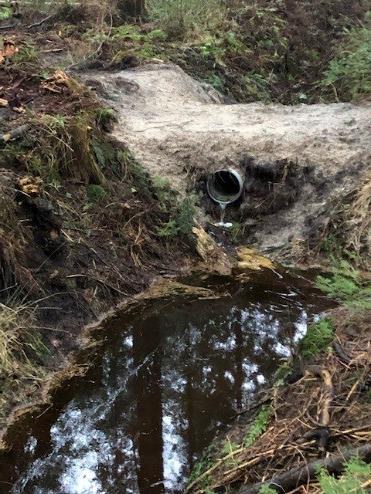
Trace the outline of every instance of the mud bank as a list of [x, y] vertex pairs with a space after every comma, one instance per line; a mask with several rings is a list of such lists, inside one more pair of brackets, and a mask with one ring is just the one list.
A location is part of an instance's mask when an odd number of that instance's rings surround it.
[[[206, 194], [204, 182], [207, 174], [221, 168], [233, 167], [245, 178], [244, 198], [228, 214], [244, 227], [244, 239], [267, 251], [273, 250], [281, 259], [307, 249], [310, 237], [316, 235], [323, 224], [315, 219], [328, 209], [334, 198], [345, 197], [348, 192], [362, 183], [369, 158], [370, 105], [337, 104], [302, 105], [290, 107], [281, 105], [265, 105], [261, 103], [226, 105], [220, 95], [213, 89], [192, 79], [177, 66], [162, 64], [150, 64], [143, 67], [115, 73], [92, 73], [84, 77], [86, 84], [97, 91], [98, 95], [117, 112], [118, 122], [113, 133], [118, 140], [127, 143], [152, 176], [167, 177], [173, 186], [185, 194], [197, 189]], [[207, 213], [214, 214], [213, 204], [207, 201], [203, 204]]]

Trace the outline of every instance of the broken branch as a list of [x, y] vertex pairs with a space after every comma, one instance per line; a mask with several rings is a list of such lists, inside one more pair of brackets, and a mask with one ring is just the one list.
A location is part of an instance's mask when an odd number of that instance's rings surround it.
[[371, 443], [367, 445], [352, 449], [342, 450], [341, 454], [312, 462], [300, 467], [297, 467], [279, 475], [273, 476], [268, 482], [260, 482], [254, 485], [248, 487], [244, 486], [239, 489], [238, 494], [258, 494], [263, 486], [274, 488], [279, 492], [287, 492], [309, 482], [314, 479], [319, 469], [324, 468], [331, 474], [340, 474], [343, 469], [345, 463], [352, 457], [357, 457], [368, 462], [371, 461]]

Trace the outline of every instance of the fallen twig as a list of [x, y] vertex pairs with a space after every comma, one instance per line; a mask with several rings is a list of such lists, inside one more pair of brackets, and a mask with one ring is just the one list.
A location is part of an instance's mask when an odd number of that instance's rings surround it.
[[368, 462], [371, 461], [371, 443], [367, 445], [352, 449], [342, 450], [341, 454], [320, 460], [314, 461], [303, 466], [294, 468], [285, 473], [274, 476], [269, 480], [265, 482], [260, 482], [251, 486], [244, 486], [239, 489], [238, 494], [258, 494], [263, 486], [274, 488], [279, 492], [285, 493], [314, 479], [319, 469], [323, 468], [327, 469], [330, 474], [340, 474], [344, 465], [351, 457], [358, 457]]
[[3, 134], [0, 135], [0, 142], [5, 142], [5, 143], [11, 140], [13, 140], [21, 136], [27, 132], [30, 127], [28, 124], [25, 124], [18, 127], [13, 130], [12, 130], [7, 133]]
[[29, 25], [26, 27], [29, 29], [40, 26], [46, 22], [51, 19], [55, 16], [55, 14], [51, 14], [39, 21]]

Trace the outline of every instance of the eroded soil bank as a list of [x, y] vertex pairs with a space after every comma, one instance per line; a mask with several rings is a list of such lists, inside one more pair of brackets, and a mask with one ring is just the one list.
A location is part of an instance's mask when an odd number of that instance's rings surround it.
[[[134, 69], [113, 73], [99, 72], [84, 76], [85, 83], [96, 91], [117, 113], [118, 122], [112, 134], [120, 141], [128, 144], [152, 176], [160, 176], [170, 181], [172, 186], [184, 193], [205, 193], [204, 180], [210, 172], [231, 167], [240, 172], [244, 180], [244, 196], [229, 212], [229, 217], [238, 223], [245, 241], [267, 251], [274, 251], [278, 258], [304, 256], [310, 246], [315, 245], [335, 202], [344, 201], [351, 190], [361, 188], [365, 181], [370, 157], [369, 141], [371, 108], [369, 104], [335, 104], [286, 106], [280, 105], [265, 105], [261, 103], [227, 105], [221, 96], [212, 88], [194, 81], [177, 66], [158, 63]], [[207, 199], [202, 202], [205, 210], [212, 214], [215, 207]]]

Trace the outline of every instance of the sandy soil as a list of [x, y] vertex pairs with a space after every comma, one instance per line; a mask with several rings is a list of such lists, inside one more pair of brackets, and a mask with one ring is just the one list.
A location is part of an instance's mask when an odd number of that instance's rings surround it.
[[[118, 113], [118, 122], [113, 134], [117, 139], [126, 143], [152, 175], [167, 177], [173, 186], [183, 193], [190, 192], [196, 180], [221, 167], [232, 167], [239, 170], [245, 178], [246, 194], [238, 210], [243, 219], [249, 218], [246, 238], [263, 250], [286, 250], [288, 245], [305, 241], [309, 234], [308, 219], [318, 216], [330, 198], [346, 192], [359, 182], [370, 158], [369, 140], [371, 104], [355, 105], [349, 103], [289, 106], [277, 105], [265, 105], [261, 103], [226, 105], [216, 91], [195, 81], [176, 66], [159, 63], [115, 73], [98, 72], [85, 75], [84, 80]], [[290, 173], [295, 179], [288, 183], [285, 171], [276, 172], [283, 162], [296, 169]], [[285, 189], [284, 198], [282, 194], [282, 184]], [[262, 165], [266, 170], [259, 174]], [[277, 195], [278, 186], [281, 192]]]

